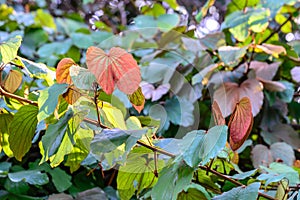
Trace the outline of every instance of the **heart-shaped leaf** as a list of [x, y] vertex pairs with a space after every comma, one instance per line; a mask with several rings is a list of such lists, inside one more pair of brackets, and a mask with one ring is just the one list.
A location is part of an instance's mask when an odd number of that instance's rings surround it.
[[109, 53], [106, 53], [101, 49], [93, 46], [88, 48], [86, 55], [87, 64], [88, 68], [95, 76], [99, 84], [104, 91], [108, 94], [112, 93], [116, 85], [120, 90], [126, 94], [131, 94], [137, 90], [139, 86], [141, 79], [140, 69], [137, 63], [134, 59], [131, 54], [127, 53], [125, 50], [118, 47], [114, 47], [110, 49]]
[[230, 118], [229, 125], [228, 123], [230, 134], [230, 144], [231, 148], [235, 151], [236, 150], [242, 145], [249, 135], [251, 131], [253, 123], [252, 108], [250, 100], [248, 97], [243, 97], [236, 105], [235, 109], [233, 113]]
[[250, 64], [250, 69], [254, 69], [256, 76], [262, 79], [267, 80], [272, 80], [274, 76], [275, 76], [277, 71], [280, 64], [280, 62], [276, 62], [271, 64], [269, 64], [265, 62], [256, 61], [252, 61]]
[[22, 82], [22, 73], [16, 70], [11, 70], [9, 73], [8, 77], [5, 79], [4, 83], [4, 87], [8, 92], [13, 93], [18, 89]]
[[215, 125], [225, 125], [225, 120], [223, 116], [220, 108], [217, 102], [215, 100], [212, 105], [212, 112], [214, 120]]
[[73, 104], [81, 97], [81, 94], [76, 87], [72, 86], [70, 86], [66, 92], [62, 95], [67, 102], [72, 105]]
[[77, 64], [72, 60], [74, 59], [68, 58], [64, 58], [58, 63], [56, 73], [56, 78], [57, 82], [61, 84], [62, 83], [66, 83], [71, 84], [72, 82], [72, 80], [70, 74], [70, 67], [74, 65], [77, 66]]
[[133, 107], [140, 113], [141, 111], [144, 107], [145, 102], [145, 98], [142, 92], [141, 86], [140, 88], [139, 86], [138, 90], [136, 90], [133, 94], [129, 95], [128, 96], [129, 99]]

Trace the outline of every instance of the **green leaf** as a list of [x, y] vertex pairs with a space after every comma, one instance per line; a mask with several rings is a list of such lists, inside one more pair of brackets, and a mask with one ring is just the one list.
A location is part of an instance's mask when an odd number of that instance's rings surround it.
[[98, 155], [102, 153], [107, 153], [115, 149], [124, 143], [126, 144], [126, 151], [130, 151], [133, 146], [142, 136], [144, 134], [147, 132], [147, 129], [135, 130], [130, 130], [110, 129], [104, 129], [101, 133], [96, 135], [91, 143], [91, 149], [92, 153]]
[[14, 116], [13, 120], [10, 124], [9, 129], [9, 141], [10, 147], [13, 152], [16, 159], [20, 161], [21, 161], [23, 156], [28, 152], [31, 146], [31, 142], [35, 133], [36, 128], [37, 124], [37, 119], [38, 109], [36, 106], [30, 105], [24, 105], [26, 106], [22, 106]]
[[177, 200], [188, 200], [203, 199], [211, 199], [211, 198], [208, 192], [207, 192], [205, 188], [200, 185], [193, 183], [185, 187], [181, 193], [179, 193]]
[[280, 174], [269, 173], [271, 174], [260, 174], [257, 178], [257, 180], [263, 181], [267, 181], [265, 183], [266, 188], [270, 183], [278, 182], [284, 178], [285, 176], [282, 174], [278, 175]]
[[6, 162], [1, 162], [0, 165], [0, 178], [4, 178], [6, 177], [8, 173], [10, 168], [11, 168], [12, 164], [13, 163], [8, 162], [4, 161]]
[[[162, 30], [160, 31], [166, 32], [170, 31], [170, 30], [178, 25], [180, 20], [178, 15], [176, 14], [164, 14], [155, 19], [153, 16], [141, 15], [140, 15], [134, 19], [135, 23], [135, 27], [143, 29], [144, 28], [158, 28]], [[145, 30], [149, 31], [148, 29]], [[152, 29], [149, 30], [152, 31]]]
[[232, 178], [240, 180], [247, 178], [255, 174], [256, 174], [257, 170], [258, 169], [256, 169], [242, 173], [238, 174], [236, 174], [233, 176], [232, 177]]
[[269, 21], [270, 12], [268, 9], [262, 8], [253, 9], [255, 8], [248, 8], [246, 12], [242, 11], [236, 11], [227, 16], [221, 26], [221, 29], [225, 29], [229, 28], [229, 30], [237, 40], [241, 41], [245, 41], [248, 36], [249, 36], [251, 30], [252, 31], [258, 33], [263, 31], [267, 28], [269, 24], [268, 19]]
[[56, 30], [56, 25], [53, 18], [50, 14], [45, 12], [41, 9], [38, 9], [36, 12], [36, 14], [35, 19], [34, 19], [36, 23], [43, 27], [46, 27], [51, 28], [55, 30]]
[[93, 45], [93, 41], [91, 35], [80, 33], [71, 33], [70, 37], [71, 37], [73, 44], [79, 48], [83, 49], [87, 49], [89, 47]]
[[151, 192], [151, 196], [153, 200], [162, 200], [160, 199], [169, 200], [173, 200], [177, 199], [177, 196], [182, 190], [184, 188], [191, 183], [192, 178], [193, 176], [194, 170], [195, 169], [190, 167], [180, 160], [179, 162], [172, 163], [172, 164], [166, 167], [160, 172], [158, 180], [156, 184], [153, 188]]
[[45, 134], [42, 139], [40, 147], [43, 157], [41, 163], [45, 162], [50, 158], [51, 163], [51, 167], [56, 167], [64, 160], [64, 156], [72, 152], [74, 141], [74, 135], [77, 131], [80, 124], [87, 112], [84, 111], [73, 114], [73, 110], [68, 110], [66, 114], [55, 124], [50, 124], [47, 129]]
[[145, 15], [149, 15], [155, 17], [157, 17], [166, 13], [166, 11], [164, 7], [160, 4], [159, 3], [155, 3], [151, 5], [150, 6], [146, 5], [141, 8], [141, 12]]
[[47, 58], [52, 55], [62, 55], [67, 53], [71, 47], [72, 46], [72, 42], [71, 39], [67, 39], [61, 42], [57, 42], [47, 43], [43, 45], [39, 48], [37, 52], [39, 56], [43, 58]]
[[10, 148], [8, 140], [9, 134], [8, 135], [9, 130], [9, 126], [13, 119], [13, 115], [6, 113], [2, 113], [4, 114], [0, 114], [0, 125], [1, 123], [0, 130], [0, 153], [3, 148], [4, 153], [9, 157], [12, 157], [13, 155], [13, 153]]
[[213, 198], [213, 200], [229, 200], [227, 199], [234, 200], [256, 200], [258, 196], [258, 191], [260, 187], [260, 183], [258, 182], [256, 182], [251, 184], [246, 187], [241, 186], [241, 187], [234, 188], [231, 190]]
[[46, 88], [46, 89], [40, 91], [40, 96], [38, 100], [39, 112], [37, 117], [39, 122], [43, 120], [49, 116], [54, 112], [56, 107], [57, 107], [58, 101], [59, 96], [67, 91], [68, 84], [55, 84], [51, 86]]
[[228, 15], [229, 14], [233, 12], [238, 10], [242, 10], [246, 7], [252, 7], [258, 4], [259, 2], [259, 0], [232, 0], [227, 6], [226, 14]]
[[[279, 183], [276, 193], [275, 197], [276, 199], [287, 200], [288, 196], [288, 192], [287, 191], [289, 184], [290, 183], [286, 180], [281, 180]], [[298, 192], [298, 199], [300, 195], [299, 194]]]
[[299, 58], [300, 56], [300, 41], [298, 40], [294, 40], [288, 43], [293, 49], [297, 54]]
[[292, 5], [296, 2], [298, 1], [296, 0], [283, 0], [279, 1], [275, 0], [264, 0], [260, 3], [262, 3], [262, 7], [267, 8], [271, 10], [271, 18], [274, 18], [277, 13], [281, 8], [282, 6], [286, 4], [291, 5]]
[[52, 178], [52, 181], [55, 187], [58, 192], [62, 192], [68, 189], [72, 184], [71, 179], [73, 178], [69, 175], [63, 170], [59, 168], [55, 168], [49, 172]]
[[218, 49], [218, 50], [221, 60], [223, 61], [225, 65], [229, 65], [233, 66], [239, 63], [241, 58], [245, 55], [248, 48], [247, 46], [241, 48], [239, 47], [227, 46], [223, 46]]
[[73, 82], [76, 87], [80, 89], [87, 90], [92, 90], [92, 84], [97, 81], [96, 80], [95, 76], [88, 70], [84, 68], [74, 65], [70, 67], [70, 75]]
[[176, 98], [174, 95], [171, 99], [167, 99], [165, 103], [165, 109], [168, 115], [168, 120], [177, 125], [181, 125], [185, 127], [187, 127], [193, 124], [194, 122], [194, 116], [193, 114], [194, 106], [191, 102], [186, 100], [182, 98]]
[[[154, 175], [155, 166], [153, 158], [153, 153], [147, 149], [139, 147], [140, 148], [136, 148], [129, 154], [125, 164], [119, 168], [117, 180], [117, 186], [119, 194], [121, 199], [131, 199], [136, 190], [138, 195], [143, 189], [148, 189], [154, 186], [158, 178]], [[164, 165], [164, 160], [157, 160], [158, 173]]]
[[13, 38], [10, 38], [8, 41], [0, 42], [0, 51], [2, 58], [2, 62], [6, 64], [13, 60], [17, 55], [17, 52], [21, 44], [22, 38], [22, 37], [18, 35]]
[[277, 95], [281, 100], [287, 103], [289, 103], [293, 100], [294, 94], [294, 84], [291, 83], [287, 81], [278, 81], [283, 84], [286, 88], [283, 92], [278, 92]]
[[79, 169], [80, 165], [80, 164], [88, 155], [90, 151], [90, 144], [94, 136], [93, 131], [89, 129], [85, 129], [79, 128], [74, 136], [75, 144], [72, 150], [68, 156], [65, 165], [70, 167], [70, 169], [71, 173], [72, 173], [78, 169]]
[[208, 10], [215, 2], [215, 0], [207, 0], [203, 7], [201, 9], [195, 17], [196, 21], [199, 23], [206, 15]]
[[44, 185], [48, 183], [49, 182], [49, 178], [48, 177], [45, 173], [41, 173], [40, 171], [36, 170], [27, 170], [25, 171], [16, 172], [12, 173], [9, 173], [8, 176], [11, 181], [16, 182], [24, 181], [30, 184], [35, 185]]
[[186, 148], [184, 151], [182, 156], [185, 162], [191, 167], [195, 167], [201, 162], [202, 166], [209, 162], [209, 160], [216, 157], [221, 150], [225, 147], [227, 139], [227, 133], [228, 127], [224, 125], [220, 126], [215, 126], [208, 130], [208, 132], [201, 130], [197, 131], [193, 131], [187, 134], [183, 139], [183, 143]]

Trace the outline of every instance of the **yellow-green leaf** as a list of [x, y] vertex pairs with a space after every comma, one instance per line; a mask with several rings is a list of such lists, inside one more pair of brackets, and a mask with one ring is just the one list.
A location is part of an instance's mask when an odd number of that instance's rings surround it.
[[6, 64], [7, 63], [8, 63], [12, 60], [17, 56], [17, 52], [21, 44], [22, 38], [22, 37], [18, 35], [13, 38], [10, 38], [8, 41], [0, 42], [0, 51], [2, 58], [2, 62]]

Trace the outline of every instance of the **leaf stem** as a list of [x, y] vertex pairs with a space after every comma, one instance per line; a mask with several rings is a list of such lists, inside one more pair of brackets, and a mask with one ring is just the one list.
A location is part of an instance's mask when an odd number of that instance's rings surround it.
[[10, 93], [6, 91], [0, 86], [0, 95], [3, 95], [10, 98], [18, 100], [19, 102], [23, 102], [28, 103], [32, 105], [38, 106], [38, 103], [35, 101], [30, 100], [20, 96]]

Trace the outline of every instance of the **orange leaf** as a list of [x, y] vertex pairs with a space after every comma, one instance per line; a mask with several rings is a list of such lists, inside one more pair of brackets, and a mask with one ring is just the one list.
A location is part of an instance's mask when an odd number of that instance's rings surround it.
[[64, 83], [71, 84], [72, 82], [69, 70], [71, 66], [76, 65], [78, 65], [70, 58], [64, 58], [58, 63], [56, 73], [56, 78], [57, 82], [61, 84]]
[[225, 125], [225, 120], [223, 116], [220, 108], [217, 102], [215, 100], [212, 105], [212, 111], [214, 119], [215, 126], [216, 125]]
[[10, 70], [10, 71], [7, 77], [4, 82], [4, 87], [8, 92], [13, 93], [18, 89], [22, 82], [22, 73], [16, 70]]
[[233, 113], [230, 118], [228, 126], [229, 127], [230, 137], [230, 145], [233, 151], [237, 150], [241, 145], [242, 145], [249, 135], [251, 131], [253, 123], [252, 108], [250, 100], [248, 97], [243, 97], [236, 105], [235, 109]]
[[125, 50], [118, 47], [114, 47], [110, 49], [109, 53], [106, 53], [101, 49], [93, 46], [88, 48], [86, 55], [86, 60], [88, 68], [95, 76], [99, 84], [102, 88], [104, 92], [108, 94], [112, 93], [116, 85], [120, 90], [126, 94], [131, 94], [135, 92], [138, 88], [141, 81], [140, 69], [136, 62], [131, 54], [127, 53]]
[[133, 94], [129, 95], [128, 96], [129, 99], [133, 107], [140, 113], [141, 111], [144, 107], [145, 102], [145, 98], [142, 92], [142, 90], [140, 86]]
[[63, 95], [64, 99], [69, 103], [67, 104], [71, 104], [71, 105], [75, 103], [81, 96], [81, 94], [76, 87], [72, 86], [68, 88], [67, 93], [66, 91]]

